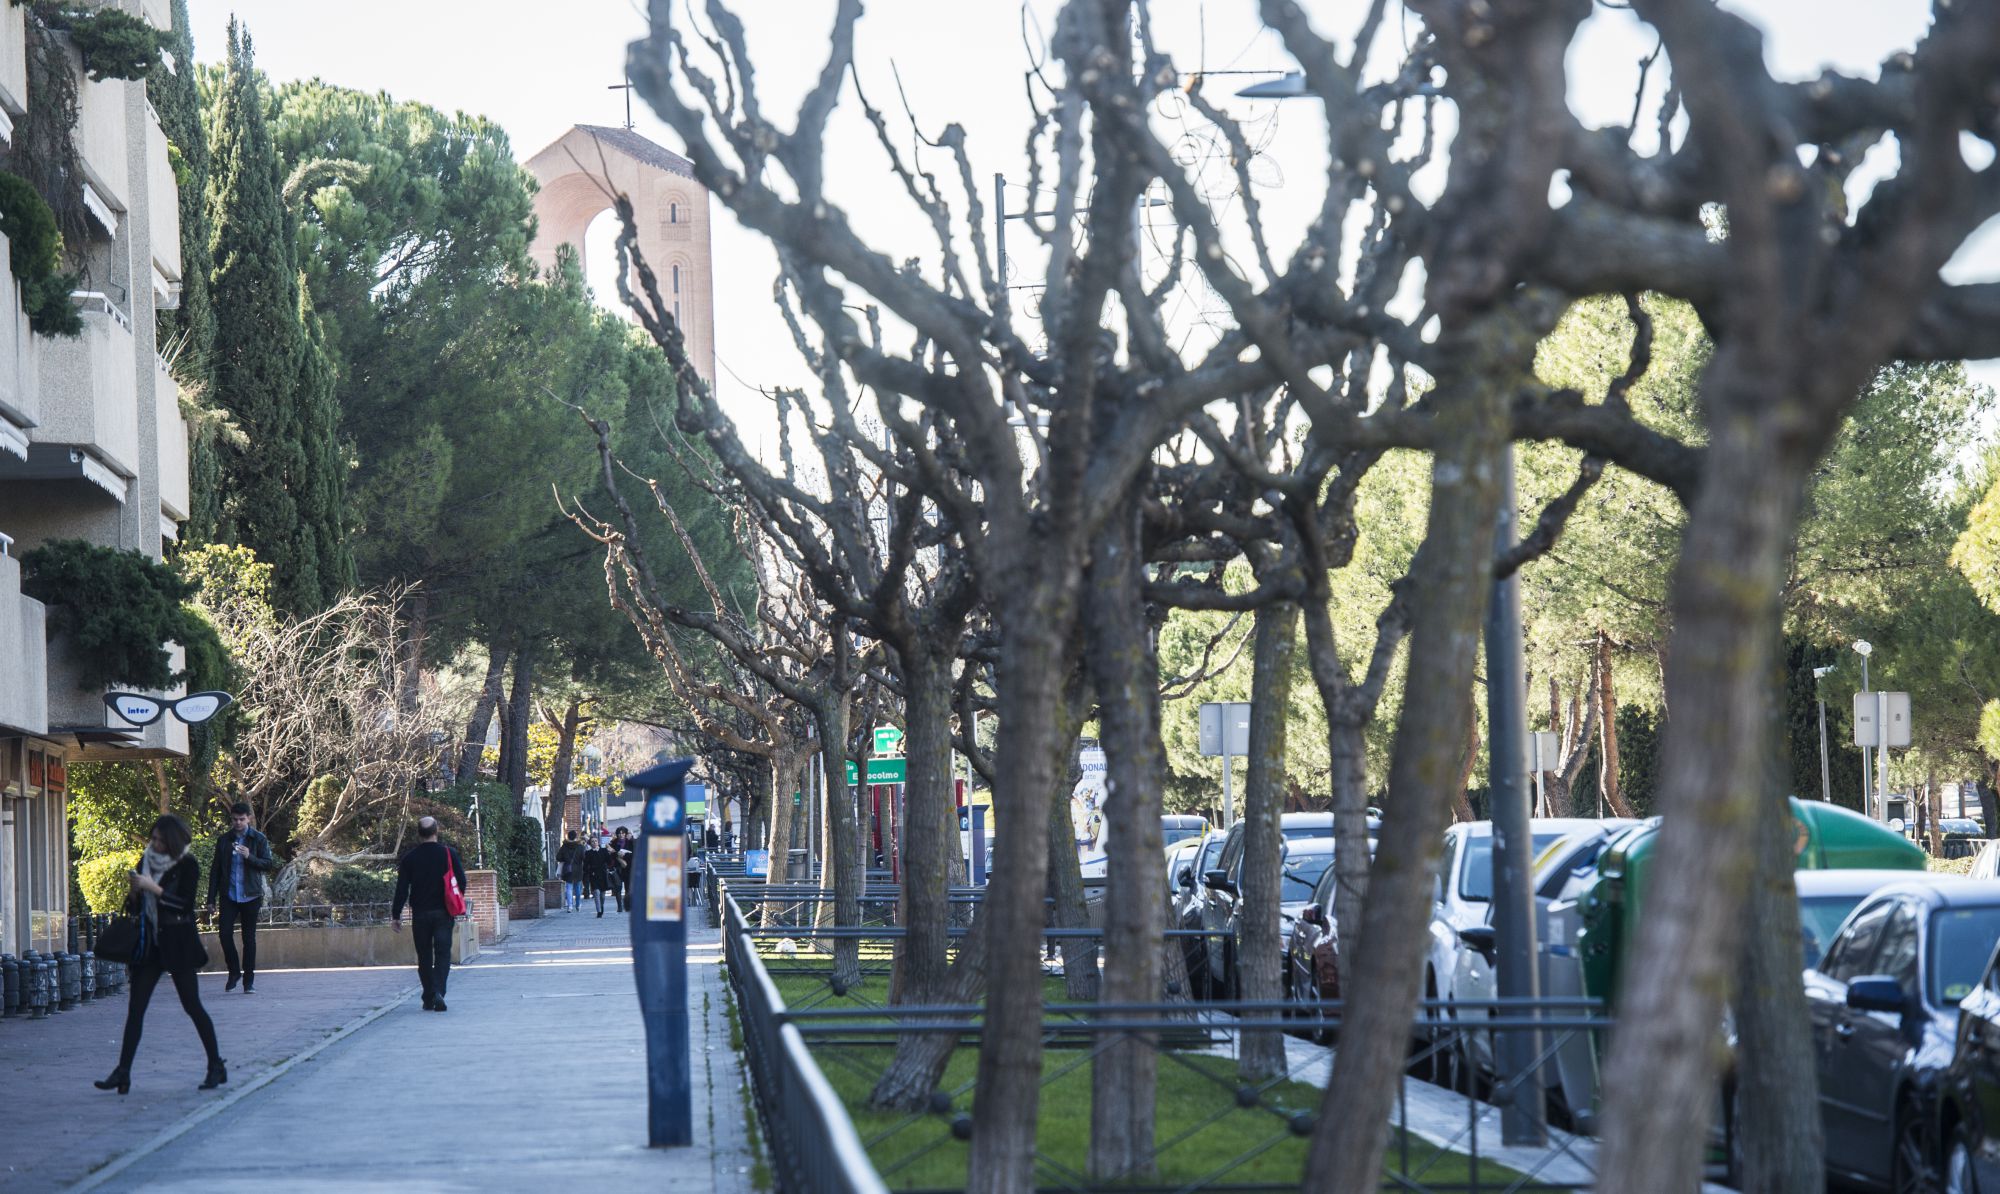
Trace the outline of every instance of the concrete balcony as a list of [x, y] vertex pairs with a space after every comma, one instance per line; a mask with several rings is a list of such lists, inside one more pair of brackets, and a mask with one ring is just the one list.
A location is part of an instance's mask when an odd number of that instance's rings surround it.
[[171, 163], [167, 138], [150, 109], [147, 121], [145, 155], [149, 209], [150, 252], [157, 291], [162, 280], [172, 285], [170, 300], [164, 303], [156, 293], [155, 306], [172, 306], [178, 304], [178, 284], [182, 277], [181, 242], [176, 180]]
[[33, 429], [32, 438], [36, 444], [60, 444], [84, 450], [125, 479], [138, 475], [140, 460], [134, 334], [126, 316], [102, 294], [80, 293], [84, 330], [78, 338], [50, 339], [40, 348], [41, 425]]
[[[69, 755], [71, 761], [116, 761], [143, 758], [184, 757], [188, 752], [188, 727], [169, 712], [147, 727], [134, 727], [116, 715], [104, 701], [106, 689], [83, 689], [76, 682], [81, 673], [76, 656], [62, 635], [50, 636], [47, 648], [47, 718], [50, 735], [76, 738], [78, 750]], [[167, 644], [174, 669], [184, 667], [185, 654], [178, 644]], [[152, 694], [170, 698], [186, 695], [185, 684]]]
[[181, 412], [177, 386], [164, 360], [155, 356], [155, 397], [157, 413], [159, 490], [163, 534], [167, 533], [166, 522], [177, 523], [186, 520], [190, 511], [188, 431]]
[[43, 604], [20, 593], [21, 569], [19, 560], [8, 554], [0, 554], [0, 733], [44, 734], [47, 730], [48, 702], [45, 636], [45, 612]]
[[79, 70], [76, 74], [79, 112], [75, 141], [87, 184], [114, 215], [120, 217], [129, 207], [129, 149], [127, 137], [126, 88], [138, 85], [117, 79], [92, 81]]
[[[25, 7], [9, 3], [0, 14], [0, 108], [10, 122], [26, 112], [27, 82], [25, 51]], [[11, 130], [6, 139], [11, 143]]]
[[165, 32], [171, 32], [171, 7], [167, 0], [140, 0], [139, 10], [144, 19], [156, 29]]
[[0, 417], [22, 430], [33, 427], [39, 420], [41, 406], [39, 392], [39, 342], [30, 329], [26, 313], [22, 307], [18, 284], [11, 274], [8, 246], [4, 237], [0, 237]]

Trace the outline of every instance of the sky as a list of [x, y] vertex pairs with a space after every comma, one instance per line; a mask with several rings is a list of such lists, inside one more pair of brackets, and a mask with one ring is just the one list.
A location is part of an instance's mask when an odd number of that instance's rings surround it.
[[[276, 82], [306, 77], [491, 117], [506, 130], [523, 161], [575, 123], [616, 125], [624, 122], [623, 62], [626, 44], [644, 31], [643, 5], [634, 0], [366, 0], [307, 5], [295, 0], [188, 0], [198, 61], [221, 58], [232, 13], [250, 30], [259, 66]], [[1049, 20], [1057, 0], [1031, 0], [1026, 16], [1016, 0], [870, 0], [857, 37], [858, 72], [872, 102], [895, 115], [899, 86], [929, 132], [951, 119], [964, 124], [983, 188], [997, 172], [1023, 177], [1025, 23]], [[713, 206], [718, 390], [741, 420], [759, 422], [757, 387], [805, 381], [770, 299], [776, 259], [762, 240], [735, 227], [719, 203]], [[1914, 45], [1929, 22], [1926, 0], [1730, 0], [1767, 30], [1767, 61], [1781, 77], [1806, 77], [1826, 66], [1871, 76], [1882, 58]], [[1252, 174], [1277, 247], [1290, 243], [1279, 231], [1300, 226], [1317, 205], [1322, 121], [1313, 103], [1230, 100], [1230, 91], [1257, 78], [1212, 76], [1208, 94], [1245, 120], [1261, 151]], [[827, 138], [829, 192], [871, 242], [898, 255], [937, 252], [889, 176], [873, 136], [846, 100]], [[1158, 35], [1183, 70], [1276, 72], [1290, 65], [1275, 36], [1259, 27], [1252, 0], [1152, 0]], [[768, 111], [791, 113], [824, 59], [833, 6], [829, 0], [738, 0]], [[1605, 10], [1589, 22], [1570, 51], [1570, 104], [1588, 124], [1623, 124], [1629, 114], [1637, 61], [1652, 49], [1651, 35], [1626, 13]], [[2000, 280], [2000, 237], [1991, 225], [1947, 269], [1952, 281]], [[1215, 145], [1196, 136], [1179, 148], [1226, 192], [1226, 171]], [[1359, 0], [1323, 0], [1315, 9], [1329, 34], [1350, 28], [1364, 6]], [[610, 233], [600, 227], [586, 247], [599, 296], [611, 295], [603, 260]], [[637, 130], [674, 149], [676, 137], [635, 99], [632, 111]], [[1192, 328], [1201, 323], [1201, 296], [1186, 298], [1173, 317]], [[2000, 385], [2000, 362], [1981, 362], [1974, 376]], [[1009, 203], [1026, 203], [1025, 189], [1013, 186]], [[1156, 225], [1151, 244], [1167, 244]]]

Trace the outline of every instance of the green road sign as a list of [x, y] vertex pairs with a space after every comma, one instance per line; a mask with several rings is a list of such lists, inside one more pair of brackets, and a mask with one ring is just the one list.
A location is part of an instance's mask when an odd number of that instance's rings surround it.
[[794, 801], [795, 807], [802, 804], [802, 792], [798, 791], [795, 791], [794, 796]]
[[885, 725], [876, 727], [873, 732], [874, 751], [877, 756], [887, 756], [900, 753], [903, 734], [901, 730], [893, 726]]
[[872, 758], [867, 761], [866, 780], [867, 784], [901, 784], [905, 782], [906, 772], [906, 760], [899, 758]]
[[858, 773], [856, 763], [851, 759], [846, 759], [845, 763], [846, 781], [849, 786], [855, 786], [858, 782]]

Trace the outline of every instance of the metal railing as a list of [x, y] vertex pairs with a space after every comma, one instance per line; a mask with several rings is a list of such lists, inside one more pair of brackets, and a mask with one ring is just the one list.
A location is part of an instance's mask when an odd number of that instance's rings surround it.
[[[774, 924], [770, 912], [792, 906], [789, 890], [724, 882], [718, 907], [756, 1100], [782, 1190], [921, 1190], [955, 1188], [950, 1163], [978, 1127], [969, 1068], [960, 1065], [924, 1109], [902, 1114], [869, 1113], [857, 1129], [855, 1091], [872, 1087], [908, 1038], [951, 1036], [947, 1050], [976, 1048], [985, 1014], [980, 1006], [884, 1006], [885, 979], [901, 929]], [[1341, 1008], [1334, 1003], [1175, 1002], [1117, 1005], [1050, 1001], [1043, 1010], [1044, 1100], [1088, 1101], [1091, 1064], [1107, 1050], [1134, 1041], [1155, 1052], [1162, 1091], [1153, 1160], [1159, 1174], [1094, 1183], [1072, 1145], [1036, 1153], [1037, 1187], [1050, 1192], [1107, 1189], [1273, 1191], [1295, 1189], [1332, 1066]], [[1515, 1148], [1501, 1145], [1500, 1109], [1515, 1087], [1487, 1072], [1496, 1038], [1525, 1031], [1537, 1034], [1536, 1070], [1559, 1092], [1561, 1065], [1590, 1050], [1610, 1023], [1594, 1000], [1426, 1002], [1412, 1027], [1409, 1064], [1392, 1116], [1398, 1128], [1384, 1161], [1382, 1189], [1459, 1194], [1568, 1189], [1594, 1184], [1594, 1145], [1585, 1137], [1553, 1129], [1546, 1147]], [[838, 939], [863, 941], [860, 989], [834, 980], [825, 956]], [[1275, 1036], [1285, 1061], [1274, 1074], [1245, 1077], [1245, 1040], [1260, 1040], [1266, 1060]], [[1048, 930], [1051, 936], [1090, 937], [1097, 929]]]
[[[385, 923], [391, 919], [392, 902], [377, 902], [329, 904], [302, 903], [275, 907], [267, 903], [259, 909], [256, 919], [258, 927], [297, 928], [336, 926], [361, 926]], [[204, 931], [218, 931], [220, 912], [213, 909], [205, 909], [197, 916], [197, 927]]]

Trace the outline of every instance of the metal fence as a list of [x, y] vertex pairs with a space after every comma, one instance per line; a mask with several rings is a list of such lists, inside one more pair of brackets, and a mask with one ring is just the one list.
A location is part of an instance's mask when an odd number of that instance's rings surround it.
[[[961, 1184], [965, 1143], [978, 1128], [969, 1053], [978, 1046], [983, 1008], [887, 1006], [886, 984], [900, 930], [882, 926], [833, 927], [785, 923], [803, 893], [724, 881], [718, 905], [759, 1110], [783, 1190], [946, 1190]], [[1296, 1189], [1332, 1066], [1341, 1009], [1325, 1003], [1307, 1017], [1298, 1003], [1069, 1004], [1056, 995], [1044, 1008], [1043, 1106], [1080, 1108], [1082, 1139], [1045, 1119], [1035, 1155], [1039, 1190], [1272, 1191]], [[1497, 1037], [1534, 1032], [1544, 1083], [1560, 1093], [1565, 1073], [1576, 1090], [1579, 1056], [1587, 1070], [1593, 1038], [1610, 1026], [1600, 1007], [1588, 999], [1425, 1004], [1412, 1028], [1409, 1069], [1398, 1093], [1381, 1189], [1458, 1194], [1559, 1190], [1594, 1185], [1594, 1147], [1587, 1138], [1554, 1128], [1545, 1147], [1519, 1148], [1501, 1144], [1499, 1107], [1515, 1089], [1486, 1070]], [[1127, 1041], [1153, 1050], [1160, 1078], [1153, 1171], [1098, 1183], [1085, 1173], [1092, 1063]], [[925, 1108], [901, 1114], [865, 1110], [865, 1097], [903, 1044], [925, 1036], [950, 1038], [945, 1049], [963, 1051]], [[861, 985], [834, 982], [825, 957], [840, 938], [862, 942]], [[1246, 1077], [1244, 1044], [1280, 1040], [1283, 1066]], [[1051, 935], [1092, 936], [1096, 931], [1072, 928]]]
[[[271, 905], [267, 903], [259, 909], [256, 919], [257, 926], [278, 928], [295, 927], [354, 926], [387, 923], [391, 918], [392, 902], [368, 902], [367, 903]], [[197, 927], [205, 932], [219, 930], [219, 910], [207, 909], [198, 914]]]

